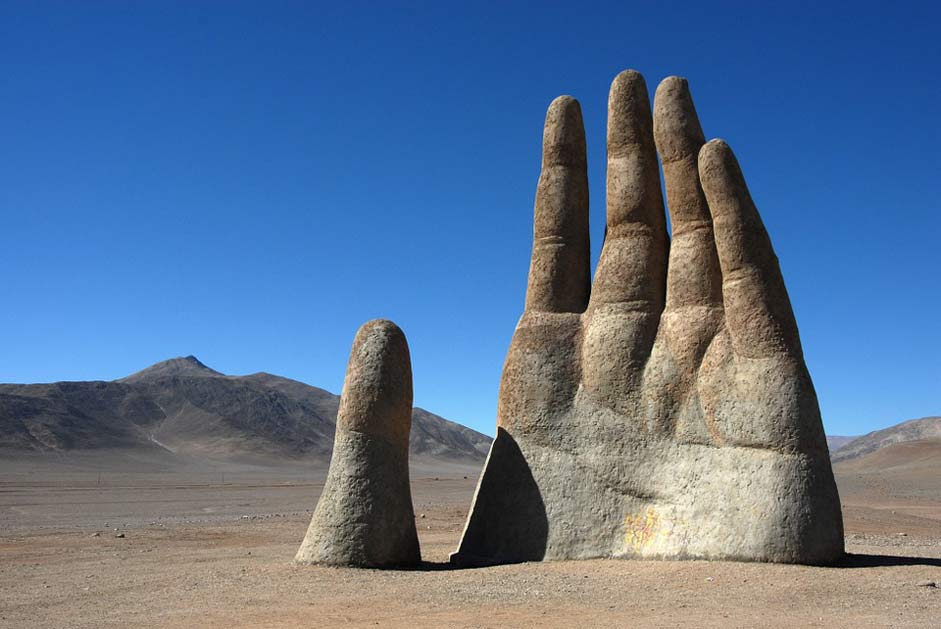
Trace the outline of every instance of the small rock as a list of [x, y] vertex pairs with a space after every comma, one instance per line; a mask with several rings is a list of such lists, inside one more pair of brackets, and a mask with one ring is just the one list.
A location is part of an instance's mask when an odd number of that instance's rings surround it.
[[928, 580], [924, 580], [915, 584], [919, 587], [923, 587], [925, 588], [936, 589], [938, 586], [935, 581]]
[[897, 536], [906, 537], [909, 535], [907, 533], [901, 532], [897, 534], [899, 535]]
[[125, 538], [125, 534], [123, 533], [117, 533], [115, 536], [115, 538]]
[[424, 519], [426, 518], [426, 514], [422, 513], [420, 516], [420, 518]]
[[715, 578], [710, 576], [705, 579], [705, 581], [709, 582], [713, 582], [715, 579]]
[[98, 532], [96, 532], [92, 534], [91, 537], [100, 537], [100, 533]]

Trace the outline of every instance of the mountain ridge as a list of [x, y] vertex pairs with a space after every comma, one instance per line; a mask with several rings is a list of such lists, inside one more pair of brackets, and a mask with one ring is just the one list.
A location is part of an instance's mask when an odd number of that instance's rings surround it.
[[927, 416], [921, 418], [906, 420], [886, 428], [874, 431], [858, 437], [840, 447], [833, 453], [832, 458], [833, 462], [840, 462], [861, 457], [895, 444], [936, 439], [941, 439], [941, 416]]
[[847, 444], [858, 438], [858, 436], [834, 435], [826, 435], [826, 439], [829, 450], [832, 456], [834, 452], [835, 452]]
[[186, 375], [225, 376], [221, 372], [211, 369], [193, 355], [172, 358], [158, 362], [144, 369], [123, 378], [117, 379], [116, 382], [135, 382], [154, 377], [178, 375]]
[[[307, 456], [327, 460], [332, 449], [339, 397], [323, 389], [263, 371], [243, 376], [232, 376], [213, 370], [191, 355], [166, 360], [114, 381], [82, 381], [29, 384], [0, 384], [0, 452], [57, 452], [108, 449], [168, 450], [175, 453], [215, 459], [248, 458], [300, 459]], [[413, 456], [481, 462], [489, 449], [490, 437], [419, 408], [414, 408], [410, 446]]]

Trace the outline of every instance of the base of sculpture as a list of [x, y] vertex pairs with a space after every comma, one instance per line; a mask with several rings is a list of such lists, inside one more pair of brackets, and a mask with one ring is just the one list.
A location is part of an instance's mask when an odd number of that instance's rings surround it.
[[586, 447], [584, 452], [565, 452], [555, 447], [518, 443], [509, 432], [500, 428], [481, 477], [459, 548], [449, 559], [454, 566], [469, 567], [530, 561], [604, 558], [729, 560], [829, 565], [843, 557], [843, 537], [838, 502], [830, 501], [826, 489], [832, 478], [828, 462], [801, 454], [787, 454], [754, 448], [680, 444], [665, 439], [631, 440], [632, 447], [610, 456]]

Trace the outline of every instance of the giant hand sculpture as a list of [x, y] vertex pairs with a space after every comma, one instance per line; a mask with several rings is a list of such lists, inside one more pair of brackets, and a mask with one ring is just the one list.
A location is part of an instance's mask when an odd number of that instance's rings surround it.
[[[515, 332], [504, 367], [498, 403], [498, 433], [482, 475], [455, 561], [464, 564], [599, 557], [700, 558], [812, 563], [832, 562], [843, 554], [842, 518], [815, 392], [803, 359], [796, 323], [775, 254], [730, 146], [719, 139], [706, 143], [685, 80], [671, 76], [658, 87], [652, 117], [645, 82], [639, 73], [627, 70], [615, 78], [610, 91], [607, 138], [607, 230], [594, 281], [590, 283], [586, 150], [580, 106], [572, 97], [559, 97], [549, 107], [544, 132], [542, 170], [536, 191], [534, 241], [525, 310]], [[668, 241], [656, 152], [662, 160], [673, 241]]]

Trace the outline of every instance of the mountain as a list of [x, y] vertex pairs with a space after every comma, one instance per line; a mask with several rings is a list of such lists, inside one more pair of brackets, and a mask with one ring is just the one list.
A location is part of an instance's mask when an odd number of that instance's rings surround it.
[[[192, 355], [164, 361], [116, 381], [62, 382], [47, 384], [0, 384], [0, 452], [60, 452], [110, 449], [161, 450], [183, 455], [220, 459], [269, 459], [292, 460], [314, 457], [326, 462], [332, 449], [339, 396], [303, 383], [267, 373], [258, 373], [245, 376], [228, 376], [209, 368]], [[412, 417], [411, 454], [433, 459], [481, 462], [489, 449], [491, 438], [416, 407]]]
[[828, 448], [832, 456], [834, 452], [838, 450], [858, 437], [854, 436], [827, 435], [826, 438]]
[[941, 417], [934, 416], [906, 421], [887, 428], [869, 433], [853, 440], [839, 448], [831, 457], [834, 462], [845, 461], [863, 456], [894, 444], [926, 440], [941, 439]]
[[172, 376], [221, 376], [225, 375], [206, 366], [193, 355], [185, 356], [162, 361], [117, 381], [129, 383], [139, 382]]
[[[941, 494], [941, 439], [921, 439], [917, 440], [891, 443], [874, 451], [836, 462], [833, 467], [842, 496], [855, 496], [857, 500], [862, 497], [870, 502], [888, 502], [892, 509], [900, 509], [907, 501], [915, 500], [915, 508], [908, 513], [930, 518], [931, 504], [936, 509], [938, 498]], [[937, 520], [931, 520], [934, 530], [938, 529]], [[928, 503], [920, 502], [928, 499]]]

